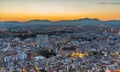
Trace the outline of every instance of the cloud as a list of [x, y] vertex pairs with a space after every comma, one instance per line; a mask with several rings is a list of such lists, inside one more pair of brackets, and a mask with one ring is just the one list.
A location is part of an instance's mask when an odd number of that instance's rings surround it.
[[107, 2], [101, 2], [99, 3], [100, 5], [109, 4]]
[[110, 3], [113, 5], [120, 5], [120, 3]]
[[104, 5], [120, 5], [120, 3], [116, 2], [100, 2], [97, 4]]

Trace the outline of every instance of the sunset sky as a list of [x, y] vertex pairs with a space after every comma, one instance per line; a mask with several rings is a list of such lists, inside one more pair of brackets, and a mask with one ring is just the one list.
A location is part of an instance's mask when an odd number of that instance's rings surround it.
[[89, 18], [97, 18], [103, 20], [120, 20], [120, 0], [0, 0], [0, 21], [25, 21], [33, 19], [48, 20], [56, 21], [61, 20], [72, 20], [82, 18], [88, 17]]

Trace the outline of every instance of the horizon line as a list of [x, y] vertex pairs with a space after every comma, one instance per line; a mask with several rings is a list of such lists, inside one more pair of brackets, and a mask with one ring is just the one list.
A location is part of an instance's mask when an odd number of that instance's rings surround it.
[[120, 19], [115, 19], [103, 20], [98, 18], [94, 18], [84, 17], [85, 18], [72, 19], [68, 19], [56, 20], [44, 19], [37, 19], [39, 18], [29, 19], [24, 21], [18, 20], [0, 20], [0, 22], [26, 22], [34, 20], [43, 21], [58, 22], [65, 21], [73, 21], [83, 19], [96, 19], [100, 21], [119, 21]]

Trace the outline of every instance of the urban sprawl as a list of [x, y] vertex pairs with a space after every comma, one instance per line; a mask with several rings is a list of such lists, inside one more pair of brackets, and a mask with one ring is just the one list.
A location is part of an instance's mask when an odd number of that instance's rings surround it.
[[0, 28], [0, 72], [120, 72], [120, 28], [118, 27], [109, 27], [102, 25], [104, 26], [58, 26], [54, 27], [50, 26], [43, 27], [19, 28], [10, 28], [12, 29], [4, 28]]

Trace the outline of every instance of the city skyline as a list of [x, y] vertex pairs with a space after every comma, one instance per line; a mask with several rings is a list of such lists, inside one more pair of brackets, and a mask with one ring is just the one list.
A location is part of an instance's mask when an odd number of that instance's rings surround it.
[[34, 19], [47, 20], [55, 21], [64, 20], [74, 20], [82, 18], [97, 18], [101, 20], [120, 20], [120, 11], [119, 9], [120, 5], [120, 1], [118, 0], [86, 0], [87, 1], [83, 0], [0, 0], [0, 21], [25, 21]]

